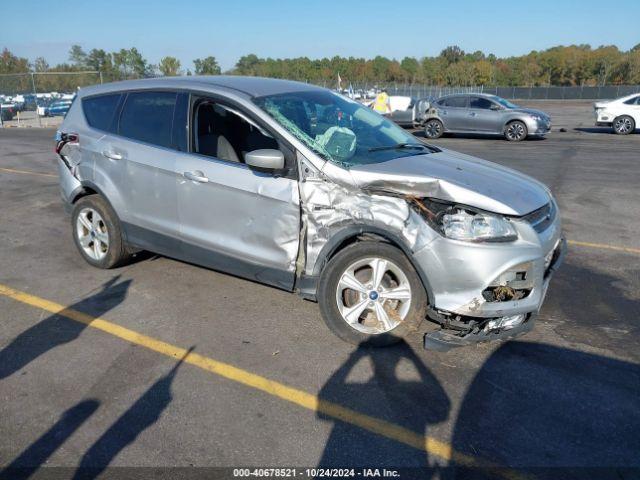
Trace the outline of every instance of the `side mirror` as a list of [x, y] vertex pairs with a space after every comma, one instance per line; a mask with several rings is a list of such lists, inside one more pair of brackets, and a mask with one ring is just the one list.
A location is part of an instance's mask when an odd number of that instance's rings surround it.
[[261, 170], [280, 170], [284, 168], [284, 155], [280, 150], [272, 149], [258, 149], [245, 154], [245, 163], [249, 166]]
[[496, 104], [492, 104], [490, 107], [490, 110], [497, 111], [502, 109], [502, 107], [500, 107], [500, 106]]

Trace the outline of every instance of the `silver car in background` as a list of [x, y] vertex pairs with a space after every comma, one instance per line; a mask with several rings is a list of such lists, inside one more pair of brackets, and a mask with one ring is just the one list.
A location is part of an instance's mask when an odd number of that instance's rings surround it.
[[511, 141], [521, 141], [528, 137], [540, 137], [545, 135], [551, 130], [551, 118], [542, 111], [520, 107], [498, 96], [486, 94], [455, 94], [442, 97], [431, 103], [430, 107], [422, 117], [421, 122], [424, 127], [426, 137], [432, 139], [438, 138], [445, 133], [463, 133], [500, 135]]
[[79, 92], [57, 134], [56, 147], [62, 197], [70, 214], [75, 246], [88, 263], [101, 269], [119, 266], [136, 250], [144, 249], [281, 288], [318, 302], [325, 323], [337, 335], [348, 342], [387, 345], [414, 331], [428, 318], [433, 325], [424, 345], [440, 349], [515, 335], [530, 330], [564, 250], [558, 207], [547, 186], [516, 171], [469, 156], [422, 143], [394, 123], [358, 103], [333, 92], [304, 83], [252, 77], [193, 77], [137, 80], [89, 87]]

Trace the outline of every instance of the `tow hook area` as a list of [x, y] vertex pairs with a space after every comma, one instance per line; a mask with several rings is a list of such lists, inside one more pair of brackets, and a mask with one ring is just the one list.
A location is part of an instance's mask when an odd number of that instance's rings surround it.
[[531, 313], [491, 318], [479, 318], [463, 316], [441, 311], [429, 310], [428, 317], [440, 324], [442, 329], [424, 334], [424, 349], [440, 351], [447, 351], [453, 348], [484, 342], [510, 338], [526, 333], [533, 327], [534, 322]]

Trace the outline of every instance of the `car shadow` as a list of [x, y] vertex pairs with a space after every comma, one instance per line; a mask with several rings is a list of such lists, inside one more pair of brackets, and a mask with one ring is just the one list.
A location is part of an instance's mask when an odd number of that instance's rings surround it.
[[[636, 347], [640, 342], [640, 325], [637, 320], [640, 316], [640, 303], [637, 292], [620, 288], [621, 280], [619, 275], [615, 276], [577, 263], [570, 255], [554, 277], [541, 313], [542, 317], [548, 312], [558, 312], [560, 318], [552, 320], [554, 331], [567, 341], [578, 342], [587, 345], [594, 345], [614, 351], [625, 351], [630, 358], [640, 361], [640, 353]], [[626, 274], [632, 278], [638, 278], [640, 270], [631, 263]]]
[[612, 135], [616, 135], [611, 127], [577, 127], [573, 129], [578, 132], [589, 133], [605, 134]]
[[[403, 343], [385, 349], [373, 348], [365, 343], [358, 346], [328, 380], [319, 392], [320, 402], [343, 405], [358, 412], [390, 422], [422, 435], [427, 433], [430, 426], [444, 421], [448, 418], [450, 407], [449, 398], [437, 379], [408, 345]], [[428, 468], [420, 471], [420, 478], [429, 478], [436, 470], [437, 466], [431, 462], [427, 453], [339, 421], [320, 412], [318, 418], [334, 424], [319, 463], [320, 467], [348, 466], [353, 467], [395, 467], [399, 465]], [[359, 365], [364, 360], [368, 365]]]
[[[57, 314], [53, 314], [21, 333], [0, 351], [0, 380], [4, 379], [23, 368], [42, 355], [55, 348], [71, 342], [77, 338], [88, 325], [65, 317], [63, 311]], [[102, 285], [100, 290], [66, 308], [85, 313], [94, 317], [98, 317], [111, 310], [124, 301], [132, 280], [120, 281], [119, 274]]]
[[[461, 138], [483, 140], [500, 140], [509, 143], [522, 143], [520, 142], [508, 142], [502, 135], [494, 134], [468, 133], [444, 133], [441, 138], [445, 139], [450, 138]], [[440, 139], [433, 139], [427, 138], [423, 129], [412, 132], [413, 135], [431, 142], [439, 140]], [[535, 137], [527, 137], [523, 142], [532, 142], [543, 141], [548, 138], [545, 136], [537, 136]]]
[[[452, 445], [457, 452], [478, 457], [544, 479], [584, 478], [613, 479], [637, 478], [640, 470], [640, 396], [637, 389], [640, 384], [640, 365], [561, 347], [520, 341], [511, 341], [498, 348], [482, 366], [469, 387], [462, 402], [453, 434]], [[453, 463], [444, 478], [468, 479], [495, 478], [496, 470], [490, 474]]]
[[[553, 279], [541, 316], [554, 313], [544, 321], [562, 340], [582, 345], [581, 350], [525, 341], [513, 341], [503, 344], [484, 362], [469, 386], [462, 401], [453, 434], [452, 445], [456, 451], [481, 458], [544, 479], [584, 478], [613, 479], [640, 478], [640, 364], [585, 351], [591, 345], [614, 352], [623, 352], [631, 358], [638, 358], [640, 304], [635, 296], [618, 287], [621, 278], [581, 265], [570, 255]], [[494, 478], [489, 475], [453, 464], [448, 478], [464, 479]], [[627, 273], [637, 276], [637, 268]]]

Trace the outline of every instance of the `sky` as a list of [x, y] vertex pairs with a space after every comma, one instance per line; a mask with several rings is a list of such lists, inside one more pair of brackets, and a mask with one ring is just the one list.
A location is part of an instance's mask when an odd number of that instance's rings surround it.
[[264, 57], [281, 58], [303, 56], [319, 58], [337, 55], [371, 58], [381, 55], [393, 58], [433, 56], [449, 45], [457, 45], [466, 51], [481, 51], [499, 56], [519, 55], [553, 46], [586, 43], [596, 46], [608, 44], [627, 50], [640, 42], [640, 0], [619, 0], [615, 2], [584, 0], [541, 0], [520, 2], [491, 0], [474, 1], [470, 0], [403, 2], [388, 0], [351, 1], [257, 0], [214, 1], [198, 0], [167, 1], [163, 0], [95, 0], [91, 1], [15, 0], [3, 4], [0, 48], [6, 47], [17, 55], [32, 59], [42, 55], [52, 65], [66, 61], [71, 44], [80, 44], [84, 49], [99, 48], [111, 51], [135, 46], [149, 62], [156, 63], [165, 55], [175, 56], [181, 61], [183, 69], [193, 69], [192, 60], [211, 55], [216, 57], [224, 70], [232, 68], [239, 57], [251, 53]]

